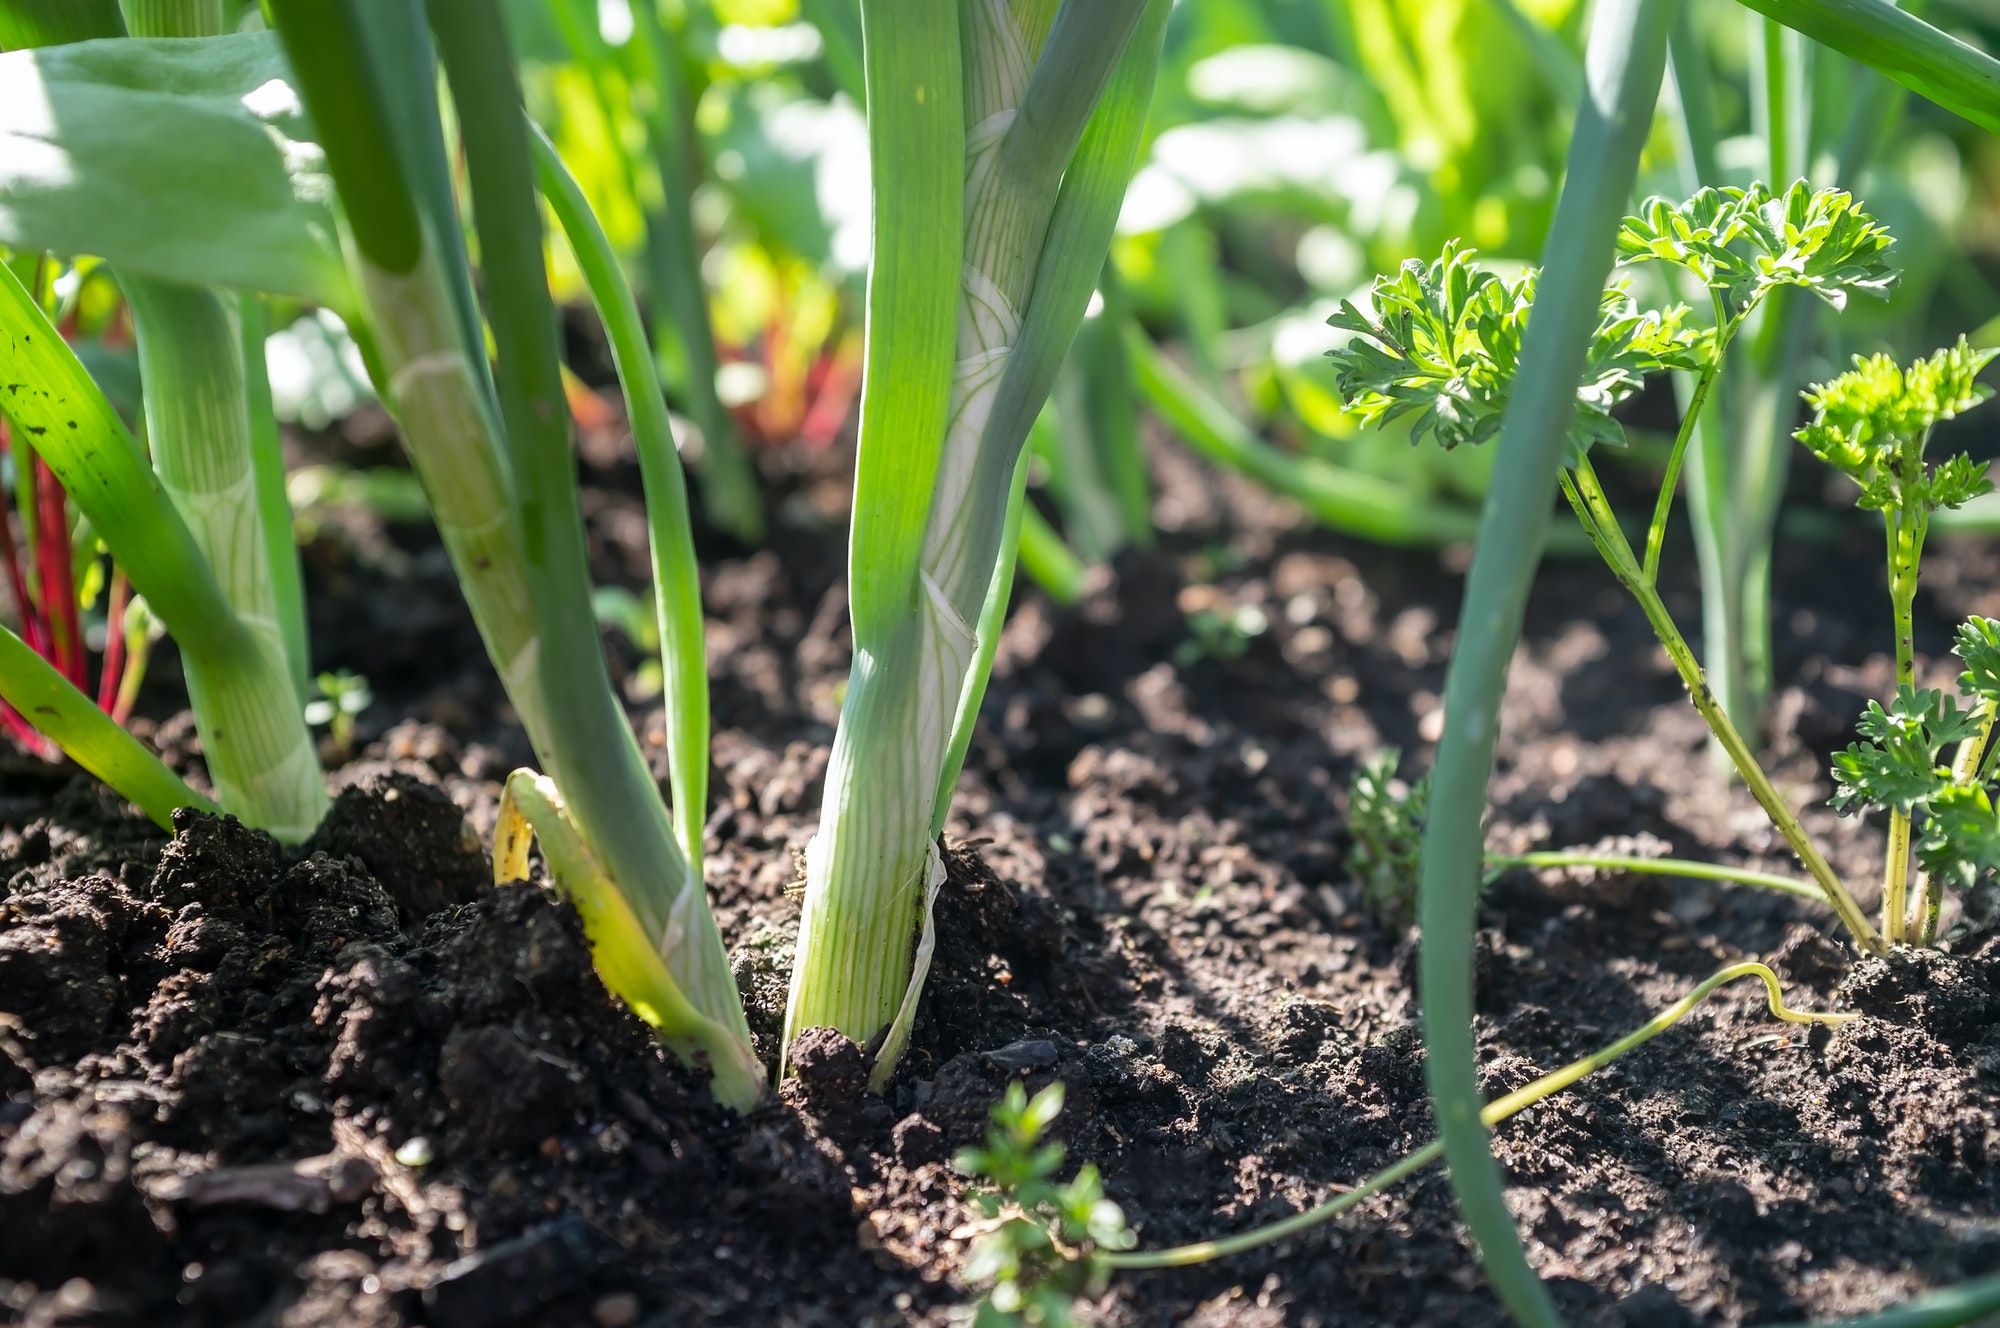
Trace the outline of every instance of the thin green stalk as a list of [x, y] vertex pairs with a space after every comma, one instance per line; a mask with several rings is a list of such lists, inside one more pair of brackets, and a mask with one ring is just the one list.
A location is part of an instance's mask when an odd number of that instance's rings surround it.
[[930, 833], [934, 839], [941, 834], [950, 808], [950, 796], [961, 772], [990, 675], [1015, 580], [1016, 553], [1020, 546], [1023, 516], [1030, 506], [1026, 499], [1026, 483], [1030, 457], [1025, 449], [1017, 465], [1009, 497], [1000, 557], [988, 597], [977, 624], [978, 645], [953, 725], [939, 780]]
[[1694, 5], [1680, 5], [1670, 37], [1671, 75], [1676, 93], [1673, 118], [1677, 140], [1677, 155], [1682, 165], [1682, 195], [1691, 197], [1702, 185], [1719, 183], [1721, 176], [1714, 157], [1721, 133], [1717, 130], [1713, 78], [1696, 24]]
[[715, 384], [718, 363], [691, 210], [690, 158], [695, 140], [680, 54], [664, 30], [654, 4], [634, 4], [633, 47], [654, 86], [646, 130], [655, 158], [663, 196], [661, 208], [647, 215], [647, 245], [653, 298], [669, 312], [687, 370], [686, 392], [690, 411], [702, 433], [703, 451], [698, 473], [705, 509], [717, 525], [748, 546], [763, 543], [765, 524], [757, 475], [733, 418], [720, 401]]
[[1427, 1079], [1459, 1209], [1475, 1238], [1496, 1293], [1518, 1320], [1532, 1328], [1561, 1322], [1550, 1296], [1527, 1262], [1482, 1117], [1473, 1032], [1473, 945], [1484, 844], [1482, 826], [1507, 663], [1514, 656], [1529, 591], [1550, 526], [1550, 497], [1567, 451], [1576, 393], [1613, 259], [1614, 236], [1626, 209], [1659, 90], [1673, 0], [1603, 0], [1594, 11], [1586, 55], [1586, 76], [1532, 319], [1528, 322], [1517, 383], [1504, 415], [1496, 465], [1465, 590], [1446, 687], [1446, 729], [1438, 748], [1423, 856], [1419, 996], [1424, 1022]]
[[1717, 344], [1709, 363], [1699, 374], [1687, 405], [1664, 473], [1647, 534], [1641, 577], [1648, 586], [1656, 584], [1659, 563], [1669, 518], [1685, 456], [1711, 392], [1722, 371], [1729, 339], [1735, 328], [1733, 320], [1716, 327]]
[[1877, 1313], [1840, 1320], [1833, 1324], [1793, 1323], [1779, 1328], [1954, 1328], [1989, 1321], [1987, 1316], [2000, 1309], [2000, 1275], [1993, 1275], [1925, 1294], [1903, 1305]]
[[1644, 582], [1617, 526], [1598, 480], [1586, 458], [1563, 486], [1586, 529], [1591, 529], [1608, 564], [1639, 603], [1687, 689], [1691, 699], [1737, 772], [1860, 946], [1869, 953], [1882, 953], [1883, 943], [1837, 875], [1771, 781], [1709, 687], [1698, 660], [1675, 624], [1656, 588]]
[[1031, 504], [1024, 504], [1018, 538], [1018, 554], [1020, 562], [1031, 578], [1058, 604], [1073, 605], [1082, 598], [1087, 570], [1083, 562]]
[[239, 316], [251, 431], [251, 446], [257, 502], [271, 580], [273, 602], [288, 665], [302, 706], [310, 698], [311, 670], [301, 561], [287, 492], [281, 437], [273, 407], [265, 359], [266, 319], [263, 298], [251, 292], [239, 296]]
[[[1484, 1127], [1493, 1126], [1562, 1091], [1665, 1032], [1720, 987], [1741, 977], [1757, 976], [1765, 985], [1772, 1015], [1791, 1023], [1840, 1023], [1856, 1017], [1850, 1014], [1817, 1014], [1794, 1011], [1785, 1005], [1776, 975], [1762, 963], [1751, 961], [1728, 966], [1696, 986], [1690, 993], [1629, 1034], [1597, 1052], [1573, 1062], [1485, 1105], [1478, 1114]], [[1212, 1261], [1293, 1236], [1323, 1223], [1429, 1166], [1445, 1154], [1443, 1141], [1433, 1141], [1332, 1200], [1275, 1223], [1230, 1237], [1155, 1251], [1114, 1252], [1097, 1256], [1103, 1266], [1114, 1269], [1150, 1269], [1187, 1266]]]
[[1085, 408], [1100, 465], [1120, 503], [1127, 541], [1139, 548], [1151, 548], [1155, 542], [1151, 484], [1140, 440], [1131, 365], [1123, 340], [1129, 305], [1114, 263], [1108, 259], [1098, 280], [1104, 306], [1097, 318], [1078, 335], [1080, 362], [1086, 378]]
[[60, 746], [64, 753], [171, 832], [173, 811], [184, 806], [219, 815], [219, 807], [190, 788], [148, 749], [67, 680], [57, 669], [4, 626], [0, 626], [0, 698]]
[[1332, 529], [1389, 545], [1429, 547], [1472, 541], [1480, 527], [1472, 514], [1415, 496], [1406, 487], [1309, 456], [1284, 451], [1264, 441], [1190, 377], [1174, 366], [1135, 324], [1126, 325], [1125, 348], [1138, 392], [1197, 453], [1298, 502], [1318, 521]]
[[[1907, 685], [1914, 686], [1913, 615], [1924, 523], [1922, 511], [1891, 511], [1884, 513], [1893, 622], [1897, 688]], [[1885, 848], [1883, 898], [1883, 931], [1889, 945], [1900, 945], [1905, 941], [1907, 911], [1907, 886], [1912, 827], [1908, 812], [1891, 809]]]
[[862, 32], [856, 0], [801, 0], [800, 11], [821, 33], [824, 49], [824, 59], [839, 89], [865, 110], [866, 89], [862, 45]]
[[644, 484], [664, 687], [663, 693], [676, 831], [693, 880], [701, 880], [709, 752], [709, 703], [698, 565], [693, 542], [684, 477], [665, 404], [638, 307], [612, 247], [577, 184], [546, 137], [532, 131], [538, 186], [565, 234], [604, 326], [625, 399]]
[[1617, 855], [1553, 851], [1511, 855], [1488, 855], [1489, 879], [1503, 870], [1515, 868], [1543, 869], [1576, 867], [1681, 877], [1757, 886], [1822, 903], [1827, 902], [1823, 890], [1814, 883], [1775, 874], [1684, 859], [1666, 858], [1645, 858]]
[[[528, 124], [496, 0], [433, 0], [428, 9], [460, 120], [495, 346], [500, 400], [517, 486], [516, 499], [540, 642], [542, 701], [550, 726], [545, 759], [572, 821], [691, 1005], [733, 1038], [743, 1055], [711, 1062], [718, 1098], [739, 1104], [759, 1094], [747, 1022], [701, 880], [693, 878], [636, 739], [613, 690], [592, 611], [587, 553], [561, 378], [559, 323], [546, 280], [541, 220], [535, 199]], [[662, 1030], [670, 1044], [690, 1060], [703, 1049], [699, 1036]]]

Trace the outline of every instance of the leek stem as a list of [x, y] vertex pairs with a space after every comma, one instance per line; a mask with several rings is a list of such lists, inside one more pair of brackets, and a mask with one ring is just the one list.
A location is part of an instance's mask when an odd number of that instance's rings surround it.
[[[695, 1011], [737, 1045], [736, 1059], [755, 1064], [747, 1022], [703, 883], [694, 877], [609, 677], [591, 604], [587, 551], [561, 376], [559, 324], [546, 279], [541, 219], [536, 204], [528, 123], [496, 0], [433, 0], [429, 12], [460, 120], [497, 357], [496, 383], [518, 486], [516, 496], [543, 662], [539, 680], [551, 740], [542, 753], [576, 828], [651, 948]], [[717, 1094], [732, 1092], [723, 1064], [715, 1064]], [[621, 982], [618, 971], [606, 968], [606, 981]]]
[[311, 672], [302, 569], [287, 491], [280, 431], [274, 414], [265, 357], [266, 319], [262, 297], [246, 292], [238, 299], [257, 501], [264, 540], [274, 606], [287, 661], [302, 707], [310, 696]]
[[221, 803], [245, 821], [291, 843], [310, 835], [328, 805], [325, 784], [289, 663], [277, 611], [258, 495], [240, 337], [233, 303], [214, 292], [127, 274], [122, 280], [138, 340], [148, 432], [156, 468], [254, 646], [220, 672], [197, 657], [188, 658], [188, 688], [209, 769]]

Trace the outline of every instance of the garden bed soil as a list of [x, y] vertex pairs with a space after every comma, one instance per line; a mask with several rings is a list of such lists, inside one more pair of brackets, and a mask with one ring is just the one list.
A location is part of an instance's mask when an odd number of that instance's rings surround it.
[[[490, 888], [483, 851], [502, 776], [527, 758], [433, 540], [356, 512], [330, 514], [307, 554], [318, 662], [365, 672], [377, 692], [327, 826], [298, 852], [228, 822], [188, 815], [171, 839], [72, 773], [9, 757], [0, 783], [0, 1307], [27, 1325], [935, 1325], [954, 1321], [972, 1208], [950, 1162], [1011, 1078], [1068, 1085], [1060, 1134], [1092, 1161], [1148, 1247], [1237, 1231], [1330, 1197], [1430, 1138], [1409, 937], [1370, 917], [1344, 867], [1346, 783], [1357, 760], [1392, 742], [1415, 772], [1434, 740], [1463, 556], [1384, 552], [1307, 529], [1287, 507], [1159, 451], [1164, 551], [1128, 555], [1073, 609], [1018, 595], [954, 815], [938, 953], [909, 1056], [884, 1099], [863, 1094], [860, 1051], [834, 1036], [803, 1041], [780, 1099], [744, 1118], [722, 1111], [595, 982], [574, 915], [536, 885]], [[1479, 916], [1479, 1041], [1490, 1090], [1511, 1088], [1617, 1037], [1730, 960], [1769, 957], [1798, 1007], [1858, 1009], [1858, 1021], [1813, 1033], [1770, 1020], [1755, 982], [1725, 989], [1675, 1031], [1498, 1132], [1530, 1256], [1579, 1324], [1756, 1324], [1868, 1310], [2000, 1265], [2000, 947], [1974, 926], [1934, 957], [1855, 963], [1810, 903], [1723, 885], [1514, 872], [1491, 889]], [[798, 908], [787, 892], [815, 816], [848, 648], [840, 583], [841, 458], [787, 454], [773, 549], [706, 561], [715, 733], [708, 880], [766, 1055], [773, 1055]], [[1782, 849], [1749, 799], [1715, 777], [1697, 721], [1640, 616], [1600, 568], [1567, 562], [1539, 582], [1507, 697], [1490, 835], [1504, 849], [1619, 844], [1787, 870]], [[1087, 1314], [1104, 1325], [1500, 1324], [1437, 1171], [1309, 1234], [1207, 1267], [1119, 1277]], [[1827, 814], [1817, 772], [1887, 676], [1878, 539], [1860, 525], [1832, 544], [1786, 545], [1778, 572], [1776, 770], [1851, 881], [1869, 880], [1880, 832]], [[1952, 620], [2000, 605], [1993, 554], [1945, 543], [1933, 554], [1918, 648], [1943, 676]], [[632, 583], [646, 568], [632, 469], [608, 445], [586, 495], [600, 575]], [[1254, 602], [1270, 625], [1234, 660], [1188, 649], [1187, 612]], [[144, 730], [197, 778], [200, 754], [183, 715]], [[658, 705], [635, 703], [634, 723], [664, 776]], [[1699, 621], [1686, 577], [1669, 597], [1684, 624]], [[171, 668], [151, 695], [172, 708]]]

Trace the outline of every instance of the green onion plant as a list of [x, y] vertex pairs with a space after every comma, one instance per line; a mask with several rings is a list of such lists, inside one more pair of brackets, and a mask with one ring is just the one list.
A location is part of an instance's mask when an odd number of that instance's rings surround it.
[[836, 1028], [874, 1051], [873, 1083], [883, 1084], [906, 1044], [931, 950], [930, 906], [945, 872], [936, 843], [965, 744], [953, 731], [969, 724], [984, 689], [997, 613], [988, 608], [1009, 584], [997, 577], [1024, 441], [1055, 380], [1100, 272], [1145, 117], [1167, 6], [1158, 0], [1020, 5], [974, 0], [958, 5], [873, 0], [862, 8], [876, 221], [848, 578], [855, 654], [827, 776], [820, 829], [808, 848], [800, 935], [787, 1008], [786, 1040], [816, 1025]]

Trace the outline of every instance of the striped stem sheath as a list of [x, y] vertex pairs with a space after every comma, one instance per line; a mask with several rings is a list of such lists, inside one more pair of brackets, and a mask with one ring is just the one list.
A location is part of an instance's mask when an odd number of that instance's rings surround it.
[[533, 747], [546, 757], [550, 734], [542, 698], [536, 621], [503, 441], [484, 364], [469, 353], [467, 337], [476, 334], [468, 301], [449, 279], [450, 238], [435, 234], [413, 197], [397, 152], [393, 112], [411, 110], [407, 97], [390, 104], [378, 82], [353, 0], [272, 0], [271, 6], [306, 105], [312, 111], [345, 211], [348, 257], [373, 335], [378, 388], [398, 425], [478, 629]]
[[[190, 654], [186, 669], [188, 691], [212, 781], [223, 807], [284, 841], [299, 842], [311, 834], [328, 806], [325, 782], [303, 711], [281, 626], [257, 480], [249, 393], [237, 299], [217, 291], [126, 273], [120, 281], [133, 317], [144, 386], [144, 406], [155, 469], [250, 641], [224, 668]], [[186, 38], [218, 35], [227, 29], [222, 0], [130, 0], [126, 16], [135, 37]]]
[[540, 682], [538, 630], [495, 419], [489, 409], [481, 378], [459, 335], [450, 291], [427, 235], [413, 268], [395, 273], [360, 255], [354, 263], [384, 373], [387, 404], [395, 418], [483, 640], [537, 754], [547, 754], [550, 737]]
[[253, 641], [253, 649], [222, 672], [191, 656], [187, 668], [188, 688], [209, 769], [221, 803], [249, 823], [293, 843], [310, 835], [328, 805], [324, 780], [291, 674], [278, 620], [256, 480], [240, 337], [234, 304], [216, 292], [127, 274], [122, 282], [138, 339], [149, 440], [161, 482], [209, 563], [224, 596]]
[[[925, 336], [880, 324], [898, 312], [881, 298], [885, 226], [927, 206], [906, 180], [878, 179], [878, 239], [869, 316], [871, 343], [851, 563], [857, 652], [829, 766], [820, 832], [807, 848], [807, 888], [785, 1034], [827, 1024], [864, 1043], [883, 1036], [872, 1081], [879, 1087], [898, 1060], [928, 957], [928, 938], [910, 949], [944, 872], [931, 834], [956, 727], [974, 674], [979, 622], [991, 596], [1019, 448], [1049, 383], [1026, 411], [1004, 410], [1005, 430], [988, 428], [1007, 395], [1012, 355], [1022, 343], [1064, 177], [1096, 104], [1145, 6], [1144, 0], [1012, 7], [1006, 0], [961, 0], [956, 44], [962, 54], [962, 239], [957, 274], [960, 289], [940, 440], [910, 440], [901, 477], [877, 480], [866, 455], [883, 428], [910, 429], [911, 419], [877, 425], [867, 395], [880, 390], [882, 336], [896, 336], [929, 387], [940, 364], [939, 324], [910, 320]], [[867, 7], [872, 150], [906, 173], [916, 157], [888, 155], [900, 115], [918, 119], [899, 99], [929, 96], [938, 61], [917, 59], [900, 75], [881, 55], [892, 37], [883, 4]], [[901, 539], [872, 543], [878, 507], [893, 504]], [[1054, 358], [1058, 364], [1088, 299], [1088, 284], [1077, 295]], [[1096, 276], [1109, 230], [1083, 270], [1086, 284]], [[917, 501], [925, 510], [920, 536], [908, 519]], [[900, 562], [915, 544], [914, 567]], [[932, 482], [912, 482], [926, 468]]]

